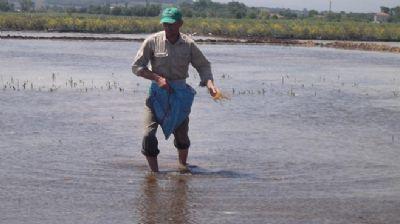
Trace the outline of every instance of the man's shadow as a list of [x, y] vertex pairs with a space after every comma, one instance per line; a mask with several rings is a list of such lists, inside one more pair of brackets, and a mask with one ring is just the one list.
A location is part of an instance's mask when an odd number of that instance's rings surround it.
[[188, 183], [191, 177], [187, 175], [150, 174], [149, 174], [144, 177], [141, 189], [141, 194], [139, 198], [139, 203], [137, 206], [139, 218], [139, 223], [146, 223], [150, 224], [163, 223], [173, 223], [177, 224], [184, 223], [188, 223], [190, 218], [190, 211], [188, 208], [188, 194], [189, 188]]

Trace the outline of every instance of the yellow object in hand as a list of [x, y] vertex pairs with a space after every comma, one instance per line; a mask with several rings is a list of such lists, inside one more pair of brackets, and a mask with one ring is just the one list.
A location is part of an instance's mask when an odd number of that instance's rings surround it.
[[213, 97], [213, 100], [218, 100], [229, 99], [229, 97], [224, 94], [219, 90], [218, 89], [216, 93]]
[[222, 94], [218, 89], [216, 93], [213, 97], [214, 100], [218, 100], [221, 99], [222, 95]]

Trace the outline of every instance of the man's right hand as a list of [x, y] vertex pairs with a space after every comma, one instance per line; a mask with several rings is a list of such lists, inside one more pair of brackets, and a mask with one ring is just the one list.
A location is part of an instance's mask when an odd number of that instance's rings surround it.
[[159, 75], [157, 75], [155, 79], [156, 82], [159, 87], [164, 89], [168, 91], [170, 91], [170, 86], [168, 84], [167, 80], [163, 77]]
[[139, 71], [138, 75], [142, 77], [150, 80], [154, 80], [160, 88], [162, 88], [168, 91], [172, 90], [171, 89], [170, 86], [169, 86], [167, 81], [162, 75], [155, 73], [150, 70], [146, 68]]

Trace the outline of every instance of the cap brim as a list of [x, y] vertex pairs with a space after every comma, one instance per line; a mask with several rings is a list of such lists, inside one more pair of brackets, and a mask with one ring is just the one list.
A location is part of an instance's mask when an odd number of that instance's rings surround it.
[[160, 21], [160, 23], [166, 23], [171, 24], [176, 22], [176, 20], [171, 18], [162, 18]]

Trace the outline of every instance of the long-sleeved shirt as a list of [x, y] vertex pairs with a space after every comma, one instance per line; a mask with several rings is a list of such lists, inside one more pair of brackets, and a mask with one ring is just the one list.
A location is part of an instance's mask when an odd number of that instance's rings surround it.
[[179, 38], [175, 44], [171, 44], [166, 38], [165, 31], [156, 33], [145, 39], [132, 64], [132, 70], [134, 74], [138, 74], [139, 71], [143, 69], [148, 69], [149, 61], [151, 64], [150, 70], [164, 77], [168, 80], [177, 80], [186, 79], [188, 76], [189, 63], [197, 70], [201, 79], [200, 85], [202, 86], [206, 85], [207, 80], [213, 80], [210, 63], [203, 54], [192, 39], [188, 36], [181, 33]]

